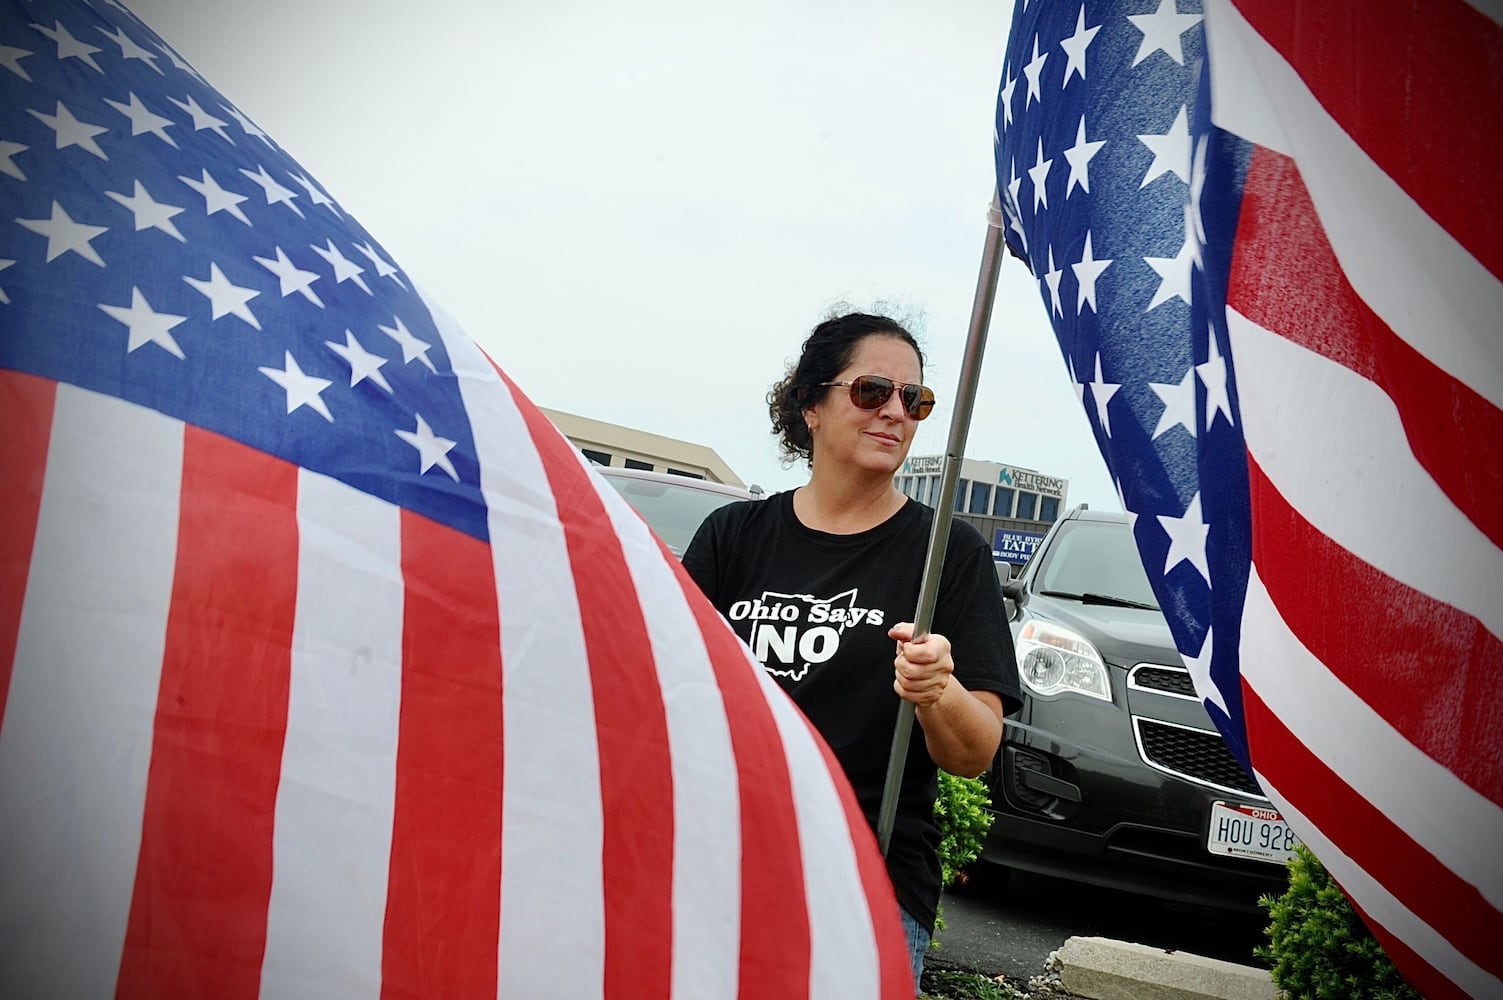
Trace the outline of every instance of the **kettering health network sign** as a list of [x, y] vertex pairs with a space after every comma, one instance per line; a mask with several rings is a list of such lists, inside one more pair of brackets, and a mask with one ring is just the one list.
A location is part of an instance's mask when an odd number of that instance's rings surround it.
[[1044, 537], [1044, 533], [1007, 529], [996, 529], [994, 533], [993, 546], [994, 560], [1022, 565], [1030, 558], [1039, 543]]

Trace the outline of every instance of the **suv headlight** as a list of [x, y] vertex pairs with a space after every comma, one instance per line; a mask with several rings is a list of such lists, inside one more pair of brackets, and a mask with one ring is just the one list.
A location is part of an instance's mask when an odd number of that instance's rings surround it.
[[1076, 632], [1057, 624], [1032, 619], [1020, 630], [1016, 643], [1016, 655], [1020, 677], [1025, 685], [1040, 695], [1051, 695], [1069, 691], [1108, 701], [1112, 699], [1109, 680], [1104, 662], [1095, 646]]

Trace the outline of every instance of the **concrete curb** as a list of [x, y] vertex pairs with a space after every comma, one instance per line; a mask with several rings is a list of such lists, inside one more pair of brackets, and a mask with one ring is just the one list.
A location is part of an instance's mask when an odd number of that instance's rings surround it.
[[1074, 996], [1095, 1000], [1274, 1000], [1280, 995], [1266, 970], [1196, 955], [1097, 937], [1070, 937], [1052, 957], [1062, 986]]

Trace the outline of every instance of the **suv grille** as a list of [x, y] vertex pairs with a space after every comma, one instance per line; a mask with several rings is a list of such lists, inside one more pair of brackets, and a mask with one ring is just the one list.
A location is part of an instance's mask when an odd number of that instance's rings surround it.
[[1198, 699], [1188, 670], [1164, 666], [1148, 665], [1138, 665], [1131, 673], [1131, 682], [1135, 687]]
[[1147, 764], [1195, 782], [1262, 798], [1261, 790], [1249, 775], [1245, 774], [1219, 734], [1134, 717], [1140, 753]]

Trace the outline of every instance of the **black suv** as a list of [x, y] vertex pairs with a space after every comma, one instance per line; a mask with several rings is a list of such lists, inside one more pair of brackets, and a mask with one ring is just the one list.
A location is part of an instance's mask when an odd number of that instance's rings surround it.
[[1293, 835], [1223, 742], [1197, 696], [1144, 572], [1124, 514], [1073, 509], [1052, 527], [1019, 577], [1005, 582], [1024, 700], [1020, 713], [1008, 720], [1003, 745], [987, 777], [995, 815], [982, 858], [998, 864], [1182, 901], [1253, 910], [1259, 893], [1282, 891], [1287, 881], [1283, 860], [1294, 843]]

